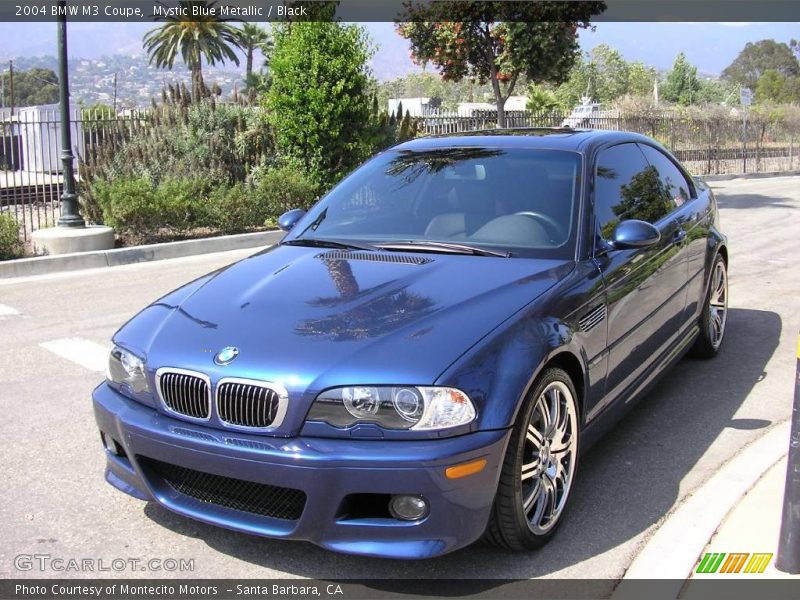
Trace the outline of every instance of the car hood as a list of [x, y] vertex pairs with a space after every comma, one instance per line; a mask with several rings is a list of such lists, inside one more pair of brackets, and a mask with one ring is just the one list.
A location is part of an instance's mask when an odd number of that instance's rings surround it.
[[[466, 351], [499, 324], [539, 296], [573, 268], [573, 261], [504, 258], [426, 253], [361, 252], [278, 246], [243, 260], [195, 282], [151, 305], [119, 331], [114, 341], [145, 354], [149, 370], [170, 366], [198, 370], [213, 377], [232, 376], [282, 381], [290, 392], [305, 392], [350, 383], [429, 384]], [[228, 345], [240, 349], [237, 359], [227, 366], [215, 366], [214, 355]]]

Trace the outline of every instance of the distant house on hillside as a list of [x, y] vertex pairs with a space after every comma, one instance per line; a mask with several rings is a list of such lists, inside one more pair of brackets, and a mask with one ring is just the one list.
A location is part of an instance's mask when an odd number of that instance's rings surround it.
[[403, 117], [407, 113], [412, 117], [422, 117], [429, 113], [431, 98], [424, 97], [418, 97], [416, 98], [394, 98], [388, 100], [388, 110], [389, 114], [396, 114], [399, 106], [402, 104]]
[[[388, 100], [388, 110], [390, 114], [395, 113], [402, 102], [403, 116], [407, 112], [413, 117], [444, 116], [472, 117], [478, 112], [496, 111], [496, 105], [490, 102], [459, 102], [455, 111], [442, 108], [434, 99], [425, 97], [416, 98], [394, 98]], [[527, 98], [523, 96], [510, 96], [506, 102], [505, 107], [506, 112], [513, 111], [522, 111], [526, 109]]]

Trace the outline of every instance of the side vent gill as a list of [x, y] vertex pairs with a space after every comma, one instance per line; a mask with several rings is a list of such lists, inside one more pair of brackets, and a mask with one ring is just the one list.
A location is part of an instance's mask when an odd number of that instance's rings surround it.
[[606, 317], [607, 313], [607, 308], [605, 304], [601, 304], [588, 312], [587, 314], [580, 318], [579, 323], [580, 330], [584, 332], [588, 332], [603, 321]]
[[424, 265], [433, 262], [432, 259], [400, 254], [381, 253], [377, 252], [365, 251], [332, 250], [318, 254], [316, 258], [327, 261], [344, 260], [353, 260], [415, 265]]

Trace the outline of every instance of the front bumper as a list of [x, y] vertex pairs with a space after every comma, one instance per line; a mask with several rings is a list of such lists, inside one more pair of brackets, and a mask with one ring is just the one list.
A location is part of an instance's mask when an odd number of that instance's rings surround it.
[[[125, 453], [119, 456], [107, 451], [106, 480], [119, 489], [143, 500], [154, 500], [176, 513], [226, 528], [264, 536], [309, 541], [334, 551], [394, 558], [424, 558], [440, 555], [470, 544], [482, 535], [488, 520], [510, 430], [478, 432], [452, 438], [400, 441], [329, 439], [304, 437], [282, 438], [243, 434], [204, 427], [168, 417], [149, 407], [126, 398], [103, 383], [93, 393], [95, 418], [101, 431], [115, 440]], [[179, 493], [147, 467], [142, 457], [228, 478], [302, 490], [308, 499], [297, 520], [276, 519], [228, 508]], [[343, 504], [354, 494], [417, 494], [427, 498], [431, 510], [425, 518], [415, 522], [379, 517], [354, 518], [342, 512]], [[445, 468], [484, 457], [488, 463], [481, 472], [459, 479], [447, 479]]]

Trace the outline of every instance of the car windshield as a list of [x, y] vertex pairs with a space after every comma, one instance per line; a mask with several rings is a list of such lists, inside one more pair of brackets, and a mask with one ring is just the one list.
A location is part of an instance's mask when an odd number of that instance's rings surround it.
[[341, 242], [397, 249], [456, 252], [470, 250], [474, 253], [547, 258], [570, 258], [574, 256], [577, 204], [580, 179], [580, 154], [564, 151], [478, 147], [451, 147], [416, 150], [394, 150], [381, 154], [357, 170], [335, 188], [300, 221], [287, 239], [289, 243]]

